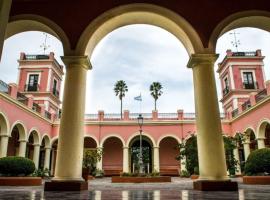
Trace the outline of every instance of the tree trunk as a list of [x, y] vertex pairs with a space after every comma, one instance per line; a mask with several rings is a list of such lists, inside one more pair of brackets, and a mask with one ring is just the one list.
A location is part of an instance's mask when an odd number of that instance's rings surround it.
[[156, 109], [156, 98], [155, 100], [155, 111]]
[[121, 120], [122, 118], [122, 98], [121, 101], [121, 109], [120, 107], [121, 111], [120, 109], [121, 116]]

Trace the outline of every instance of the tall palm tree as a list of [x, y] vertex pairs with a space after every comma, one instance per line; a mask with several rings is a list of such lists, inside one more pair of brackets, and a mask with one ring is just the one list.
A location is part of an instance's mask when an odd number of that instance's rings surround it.
[[117, 97], [118, 95], [121, 102], [121, 120], [122, 118], [122, 100], [124, 96], [125, 98], [125, 92], [129, 91], [128, 90], [128, 88], [125, 82], [126, 81], [121, 80], [117, 81], [114, 87], [114, 90]]
[[154, 82], [150, 85], [150, 89], [151, 95], [154, 99], [154, 104], [155, 102], [154, 107], [155, 111], [156, 109], [156, 101], [158, 100], [159, 96], [161, 96], [163, 92], [160, 90], [163, 88], [161, 84], [158, 82]]

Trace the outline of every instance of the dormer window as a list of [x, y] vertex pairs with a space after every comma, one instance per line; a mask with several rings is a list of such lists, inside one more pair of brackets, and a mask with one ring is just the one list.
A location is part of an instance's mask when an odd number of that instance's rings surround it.
[[253, 76], [253, 72], [243, 72], [243, 88], [246, 89], [256, 89], [254, 80]]
[[39, 74], [30, 74], [28, 79], [28, 83], [25, 88], [26, 91], [38, 91], [38, 90]]

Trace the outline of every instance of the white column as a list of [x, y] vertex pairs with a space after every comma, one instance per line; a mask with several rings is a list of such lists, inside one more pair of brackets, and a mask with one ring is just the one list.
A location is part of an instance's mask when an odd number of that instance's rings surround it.
[[158, 172], [160, 172], [160, 164], [159, 151], [159, 147], [154, 147], [154, 170]]
[[17, 156], [24, 157], [25, 157], [26, 152], [26, 148], [27, 142], [26, 140], [20, 140], [19, 143], [20, 141], [19, 148], [19, 155]]
[[62, 59], [66, 66], [66, 74], [65, 81], [63, 102], [62, 107], [62, 115], [60, 125], [58, 145], [58, 149], [56, 161], [56, 167], [54, 181], [83, 181], [82, 176], [83, 145], [84, 139], [84, 125], [85, 103], [86, 84], [86, 80], [87, 70], [91, 68], [90, 62], [87, 56], [63, 56]]
[[250, 142], [248, 141], [249, 142], [245, 142], [243, 143], [244, 151], [245, 161], [246, 161], [250, 153]]
[[6, 30], [9, 18], [10, 8], [11, 8], [12, 0], [1, 0], [0, 3], [0, 61], [1, 59], [2, 51], [5, 38]]
[[239, 151], [237, 146], [233, 151], [234, 157], [236, 159], [237, 163], [236, 170], [235, 174], [237, 175], [241, 175], [241, 169], [240, 164]]
[[258, 148], [259, 149], [265, 148], [265, 138], [257, 138]]
[[188, 67], [193, 68], [193, 74], [194, 94], [195, 100], [196, 120], [196, 124], [198, 132], [197, 140], [198, 148], [199, 167], [200, 175], [199, 180], [210, 180], [219, 181], [228, 180], [227, 172], [226, 167], [224, 146], [223, 142], [221, 124], [220, 117], [217, 94], [214, 72], [214, 64], [218, 56], [219, 55], [213, 54], [193, 54], [189, 60]]
[[123, 172], [124, 172], [128, 173], [129, 171], [129, 147], [123, 147]]
[[45, 154], [44, 169], [48, 168], [46, 169], [50, 169], [50, 160], [51, 148], [47, 147], [45, 147]]
[[[97, 169], [102, 170], [103, 170], [102, 162], [103, 158], [103, 155], [101, 155], [101, 157], [100, 161], [97, 162], [96, 167]], [[98, 149], [102, 151], [103, 151], [103, 147], [99, 147]]]
[[39, 160], [40, 150], [40, 146], [41, 145], [37, 144], [32, 145], [34, 146], [33, 161], [35, 164], [36, 169], [40, 168], [39, 167]]
[[8, 142], [9, 138], [8, 135], [1, 135], [0, 138], [1, 136], [0, 141], [0, 158], [2, 157], [6, 157], [7, 155]]
[[180, 163], [181, 171], [184, 171], [182, 170], [186, 171], [186, 157], [184, 157], [181, 161], [180, 159]]

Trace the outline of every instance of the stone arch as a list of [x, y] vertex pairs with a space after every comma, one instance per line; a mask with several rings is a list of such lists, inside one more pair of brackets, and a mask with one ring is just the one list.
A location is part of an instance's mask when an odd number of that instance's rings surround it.
[[107, 11], [92, 21], [84, 31], [80, 38], [76, 48], [76, 54], [79, 55], [89, 54], [90, 58], [94, 49], [98, 42], [105, 36], [109, 33], [116, 29], [127, 25], [136, 24], [147, 24], [157, 26], [162, 28], [166, 30], [176, 36], [183, 44], [187, 50], [188, 54], [190, 55], [193, 53], [202, 53], [204, 49], [202, 43], [198, 34], [192, 26], [182, 17], [170, 10], [166, 8], [151, 4], [137, 3], [127, 5], [119, 6], [108, 11]]
[[62, 43], [65, 56], [66, 55], [70, 54], [71, 50], [70, 47], [70, 43], [68, 37], [67, 37], [65, 32], [54, 22], [49, 19], [42, 16], [30, 14], [23, 14], [19, 15], [13, 16], [9, 18], [9, 23], [7, 24], [6, 33], [5, 37], [6, 39], [14, 35], [22, 32], [31, 31], [39, 31], [48, 33], [54, 36], [60, 40]]
[[110, 135], [102, 139], [101, 146], [103, 151], [102, 162], [102, 169], [103, 169], [106, 176], [119, 175], [119, 173], [123, 171], [123, 152], [124, 142], [120, 136], [116, 135]]
[[112, 138], [110, 137], [115, 137], [119, 139], [120, 139], [121, 143], [122, 141], [123, 148], [125, 145], [125, 141], [124, 140], [120, 135], [116, 134], [112, 134], [108, 135], [103, 138], [102, 139], [100, 143], [100, 147], [103, 147], [103, 145], [107, 139]]
[[253, 127], [249, 127], [245, 129], [244, 134], [247, 134], [248, 141], [250, 144], [249, 143], [250, 149], [250, 151], [252, 151], [258, 148], [257, 142], [256, 139], [256, 133], [254, 128]]
[[25, 124], [21, 121], [17, 120], [19, 121], [14, 122], [13, 125], [12, 125], [10, 130], [11, 130], [9, 134], [9, 136], [11, 136], [13, 128], [16, 127], [18, 128], [19, 132], [19, 140], [23, 140], [26, 141], [27, 139], [27, 130]]
[[6, 115], [2, 112], [0, 112], [0, 135], [9, 135], [10, 133], [9, 127], [10, 127], [8, 119]]
[[260, 121], [258, 125], [256, 134], [256, 138], [263, 138], [267, 137], [265, 135], [265, 130], [267, 125], [270, 125], [270, 120], [268, 119], [264, 119]]
[[[142, 136], [144, 136], [149, 139], [150, 142], [152, 143], [153, 147], [157, 147], [156, 143], [153, 137], [149, 134], [145, 132], [142, 132]], [[130, 144], [134, 138], [140, 135], [140, 134], [141, 133], [137, 132], [135, 133], [129, 137], [126, 143], [126, 147], [129, 147], [130, 145]]]
[[29, 132], [28, 136], [27, 140], [28, 139], [29, 142], [29, 138], [31, 137], [31, 134], [33, 134], [33, 144], [41, 144], [40, 133], [37, 128], [32, 128]]
[[270, 12], [263, 11], [259, 10], [250, 10], [248, 11], [238, 12], [231, 15], [227, 17], [218, 24], [215, 28], [211, 35], [209, 42], [208, 47], [214, 51], [215, 50], [218, 38], [224, 34], [225, 33], [236, 28], [246, 27], [250, 27], [257, 28], [270, 32]]
[[172, 138], [175, 139], [179, 144], [181, 141], [182, 140], [175, 135], [171, 134], [167, 134], [165, 135], [164, 135], [159, 138], [157, 143], [157, 147], [159, 147], [161, 141], [164, 139], [170, 137], [168, 138]]
[[99, 147], [99, 143], [96, 137], [92, 135], [86, 135], [85, 134], [84, 139], [89, 138], [90, 138], [95, 142], [96, 146], [96, 148]]
[[41, 145], [44, 139], [45, 148], [51, 148], [51, 140], [48, 134], [44, 134], [41, 139]]
[[165, 136], [158, 142], [159, 152], [160, 169], [160, 173], [163, 175], [172, 175], [176, 176], [179, 175], [180, 166], [180, 162], [175, 158], [179, 155], [179, 150], [178, 146], [180, 142], [180, 138], [179, 140], [176, 136], [168, 135], [166, 136]]

